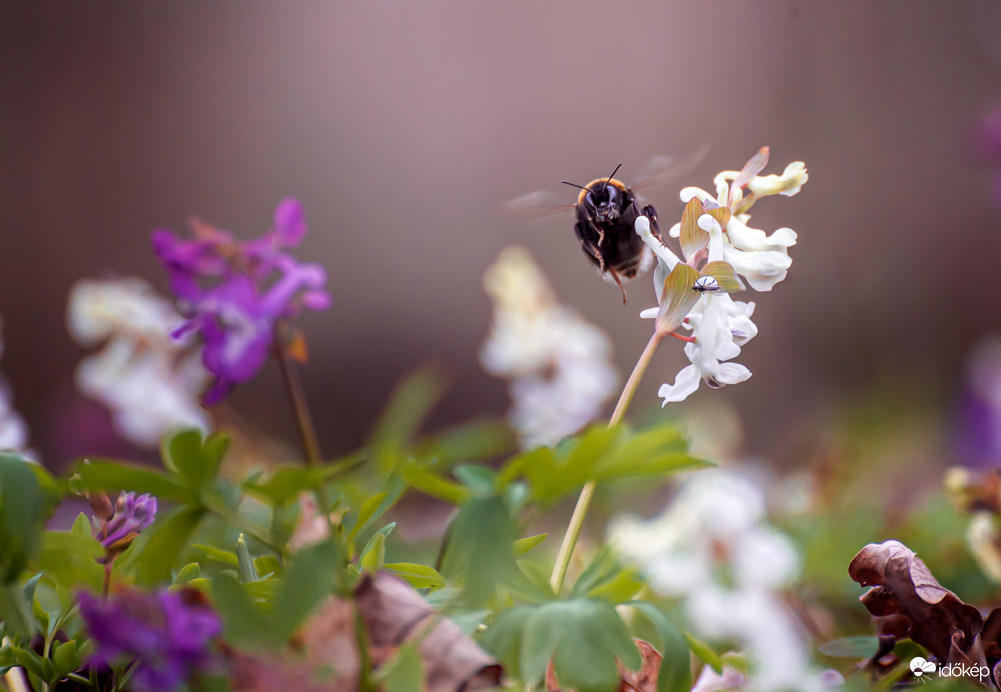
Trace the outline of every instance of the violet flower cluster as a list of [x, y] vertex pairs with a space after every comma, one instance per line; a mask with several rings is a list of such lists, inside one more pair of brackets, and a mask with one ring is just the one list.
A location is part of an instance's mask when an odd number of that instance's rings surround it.
[[163, 590], [148, 595], [137, 591], [127, 591], [106, 600], [85, 592], [79, 595], [80, 612], [97, 647], [88, 662], [92, 666], [109, 666], [139, 660], [130, 680], [130, 688], [146, 692], [173, 692], [196, 671], [212, 668], [213, 659], [207, 648], [208, 642], [221, 631], [221, 621], [209, 606], [201, 602], [196, 592], [189, 591], [173, 592]]
[[158, 507], [156, 498], [148, 494], [144, 494], [137, 497], [131, 491], [120, 495], [116, 503], [113, 515], [99, 531], [96, 537], [105, 549], [109, 550], [125, 539], [133, 537], [153, 523]]
[[202, 362], [214, 380], [202, 397], [204, 405], [212, 405], [223, 399], [235, 385], [251, 379], [264, 365], [274, 342], [276, 323], [295, 316], [303, 309], [324, 310], [332, 303], [326, 288], [326, 271], [317, 264], [299, 262], [285, 251], [299, 245], [308, 230], [301, 204], [293, 198], [285, 198], [275, 208], [273, 228], [260, 238], [241, 242], [230, 232], [199, 222], [192, 223], [195, 239], [181, 239], [169, 230], [154, 230], [151, 237], [155, 252], [168, 273], [170, 286], [179, 300], [181, 310], [188, 320], [173, 332], [178, 338], [194, 330], [203, 339]]

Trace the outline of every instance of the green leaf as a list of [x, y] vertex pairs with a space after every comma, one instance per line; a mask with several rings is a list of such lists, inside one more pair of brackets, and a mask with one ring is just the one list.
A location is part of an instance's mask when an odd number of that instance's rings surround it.
[[371, 447], [380, 469], [384, 470], [390, 468], [400, 461], [403, 454], [403, 450], [409, 446], [415, 434], [435, 403], [439, 400], [444, 391], [444, 382], [442, 376], [430, 369], [422, 369], [405, 379], [397, 388], [376, 425], [371, 440]]
[[237, 543], [238, 573], [242, 583], [259, 581], [260, 577], [257, 572], [254, 562], [250, 554], [243, 533], [238, 536]]
[[229, 437], [221, 434], [212, 435], [203, 441], [203, 433], [197, 429], [185, 429], [166, 436], [161, 445], [161, 452], [165, 467], [177, 472], [184, 486], [197, 493], [217, 476], [224, 455], [230, 443]]
[[77, 670], [81, 665], [81, 659], [78, 653], [76, 641], [71, 640], [61, 643], [58, 642], [54, 644], [51, 654], [51, 659], [53, 666], [56, 680], [63, 678], [66, 674]]
[[13, 584], [27, 564], [37, 552], [46, 516], [47, 501], [35, 471], [30, 468], [31, 463], [11, 454], [0, 454], [0, 584]]
[[200, 579], [200, 565], [195, 562], [186, 565], [175, 575], [172, 581], [173, 585], [184, 585], [196, 579]]
[[471, 494], [465, 486], [440, 477], [416, 462], [408, 461], [400, 465], [396, 470], [406, 483], [414, 489], [424, 494], [444, 501], [450, 504], [457, 505], [462, 503]]
[[661, 476], [689, 470], [711, 466], [709, 462], [692, 457], [687, 452], [688, 445], [686, 440], [674, 425], [660, 425], [633, 435], [623, 437], [624, 443], [616, 447], [596, 464], [595, 477], [600, 480], [652, 475]]
[[544, 533], [516, 540], [513, 544], [513, 552], [516, 557], [520, 557], [539, 545], [548, 537], [548, 533]]
[[534, 606], [524, 605], [502, 611], [489, 622], [486, 630], [479, 634], [479, 643], [488, 652], [501, 662], [506, 673], [518, 679], [525, 679], [520, 667], [521, 651], [521, 643], [524, 635], [526, 623], [536, 610]]
[[511, 578], [516, 572], [514, 560], [513, 543], [517, 536], [517, 529], [502, 498], [496, 497], [474, 497], [466, 501], [461, 507], [451, 526], [451, 533], [443, 564], [446, 575], [463, 576], [463, 597], [467, 605], [476, 606], [483, 604], [493, 595], [497, 585]]
[[239, 558], [234, 552], [228, 551], [211, 545], [203, 544], [191, 544], [192, 548], [202, 553], [210, 559], [234, 568], [239, 567]]
[[379, 509], [387, 496], [387, 492], [382, 492], [377, 494], [373, 495], [362, 502], [358, 509], [357, 515], [357, 519], [348, 534], [348, 541], [351, 542], [355, 539], [359, 532], [363, 531], [376, 517], [376, 513]]
[[336, 477], [356, 468], [363, 462], [364, 458], [361, 454], [353, 454], [336, 461], [328, 463], [316, 468], [283, 467], [271, 475], [264, 483], [256, 477], [245, 480], [243, 486], [247, 491], [270, 500], [275, 506], [283, 506], [304, 492], [317, 490]]
[[629, 604], [650, 621], [660, 638], [658, 647], [663, 656], [658, 677], [658, 692], [688, 692], [692, 686], [689, 648], [684, 636], [668, 618], [653, 604], [642, 601], [635, 601]]
[[76, 487], [83, 490], [132, 491], [138, 493], [148, 493], [154, 495], [160, 501], [170, 501], [187, 503], [192, 500], [191, 493], [172, 475], [146, 467], [101, 459], [89, 459], [75, 465]]
[[31, 603], [26, 596], [21, 586], [15, 583], [0, 585], [0, 618], [3, 622], [7, 632], [18, 635], [26, 640], [38, 631], [38, 626], [35, 618], [32, 613]]
[[381, 569], [385, 560], [385, 545], [386, 535], [382, 533], [376, 533], [369, 541], [363, 550], [359, 557], [358, 564], [362, 570], [375, 573]]
[[236, 645], [258, 648], [270, 640], [270, 628], [267, 621], [257, 608], [234, 574], [228, 572], [224, 572], [215, 576], [211, 582], [211, 593], [213, 604], [222, 617], [226, 639]]
[[396, 655], [387, 665], [381, 676], [385, 692], [411, 692], [424, 689], [424, 675], [422, 661], [416, 646], [409, 644], [402, 645]]
[[823, 655], [837, 658], [868, 659], [875, 655], [879, 649], [879, 639], [875, 636], [854, 636], [831, 640], [820, 645], [817, 650]]
[[295, 553], [280, 582], [274, 603], [274, 620], [272, 632], [272, 641], [283, 644], [290, 638], [300, 624], [316, 606], [331, 593], [335, 585], [334, 574], [343, 567], [343, 558], [338, 545], [332, 540], [326, 540]]
[[687, 632], [682, 632], [683, 636], [688, 647], [692, 653], [704, 663], [710, 666], [720, 676], [723, 670], [723, 661], [720, 655], [716, 652], [706, 643], [698, 639]]
[[273, 555], [263, 555], [254, 559], [254, 565], [257, 572], [264, 579], [280, 573], [282, 569], [279, 560]]
[[642, 659], [624, 623], [613, 606], [604, 601], [592, 599], [577, 599], [547, 603], [536, 607], [525, 623], [525, 632], [521, 644], [520, 665], [524, 681], [533, 682], [541, 678], [551, 654], [556, 674], [562, 685], [576, 689], [580, 692], [600, 692], [615, 689], [619, 681], [617, 658], [627, 667], [633, 670], [640, 669]]
[[83, 585], [94, 591], [99, 591], [103, 580], [103, 570], [97, 560], [104, 555], [104, 550], [100, 543], [89, 535], [83, 536], [73, 532], [53, 531], [45, 531], [41, 539], [41, 550], [35, 563], [40, 571], [44, 572], [58, 584], [70, 588]]
[[512, 451], [515, 447], [516, 437], [510, 427], [505, 421], [487, 420], [467, 423], [428, 438], [422, 439], [415, 449], [415, 457], [434, 457], [439, 467], [448, 467], [459, 461], [480, 461], [494, 458]]
[[140, 535], [141, 544], [136, 547], [135, 562], [137, 581], [143, 584], [156, 584], [169, 580], [171, 572], [182, 551], [190, 545], [190, 539], [205, 513], [201, 508], [183, 507], [175, 510], [162, 521], [158, 521]]
[[494, 493], [495, 477], [495, 473], [489, 469], [485, 467], [473, 465], [459, 465], [453, 471], [454, 476], [474, 493], [480, 495], [490, 495]]
[[71, 528], [70, 532], [77, 536], [92, 537], [92, 525], [89, 517], [85, 512], [80, 512], [77, 516]]
[[400, 575], [412, 586], [419, 589], [426, 588], [430, 588], [435, 589], [445, 587], [447, 582], [441, 574], [431, 567], [413, 563], [386, 563], [383, 567]]

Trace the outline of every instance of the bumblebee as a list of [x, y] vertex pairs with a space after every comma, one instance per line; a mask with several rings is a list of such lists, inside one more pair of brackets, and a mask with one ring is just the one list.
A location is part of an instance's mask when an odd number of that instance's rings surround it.
[[634, 229], [636, 219], [642, 215], [649, 219], [652, 231], [659, 237], [656, 209], [638, 198], [629, 187], [614, 177], [621, 165], [609, 177], [596, 179], [584, 186], [562, 181], [561, 183], [581, 188], [575, 208], [576, 214], [575, 232], [585, 254], [599, 269], [603, 276], [610, 277], [622, 289], [624, 303], [626, 295], [621, 279], [632, 279], [647, 269], [653, 260], [653, 254]]
[[583, 251], [604, 277], [619, 286], [625, 303], [626, 295], [622, 281], [634, 278], [645, 271], [653, 262], [654, 255], [634, 230], [635, 220], [644, 215], [650, 220], [651, 230], [659, 237], [656, 209], [636, 195], [635, 191], [662, 184], [693, 170], [704, 157], [708, 149], [704, 146], [681, 158], [660, 156], [652, 158], [647, 166], [648, 174], [632, 187], [615, 178], [621, 164], [607, 177], [596, 179], [584, 186], [566, 181], [560, 182], [580, 189], [576, 205], [557, 204], [554, 194], [540, 190], [523, 196], [507, 204], [509, 209], [526, 218], [536, 218], [574, 208], [576, 219], [574, 230]]

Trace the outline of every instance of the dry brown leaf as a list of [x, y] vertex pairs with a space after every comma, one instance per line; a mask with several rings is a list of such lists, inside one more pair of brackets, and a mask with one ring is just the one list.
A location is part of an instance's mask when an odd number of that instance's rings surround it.
[[502, 670], [500, 665], [467, 636], [449, 619], [439, 616], [414, 589], [397, 577], [384, 573], [374, 575], [366, 574], [356, 586], [355, 601], [367, 631], [373, 665], [380, 665], [391, 659], [402, 645], [411, 641], [420, 641], [419, 650], [426, 678], [428, 692], [469, 692], [493, 688], [500, 684]]
[[905, 615], [910, 622], [906, 633], [912, 640], [928, 649], [940, 662], [952, 662], [952, 656], [982, 656], [982, 651], [975, 640], [983, 625], [983, 621], [977, 609], [966, 604], [953, 593], [939, 584], [925, 564], [909, 549], [897, 540], [890, 540], [880, 544], [869, 544], [858, 553], [849, 565], [849, 576], [863, 586], [873, 586], [859, 598], [873, 616]]
[[[640, 671], [632, 671], [622, 665], [620, 661], [616, 660], [620, 676], [620, 683], [615, 692], [656, 692], [660, 666], [663, 658], [650, 643], [639, 639], [633, 639], [641, 655], [642, 663]], [[546, 673], [546, 692], [574, 692], [574, 690], [561, 688], [557, 679], [552, 661], [550, 661]]]

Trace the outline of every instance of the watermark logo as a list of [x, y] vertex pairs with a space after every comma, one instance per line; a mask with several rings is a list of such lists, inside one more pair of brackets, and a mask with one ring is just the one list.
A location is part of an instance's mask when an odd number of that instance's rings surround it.
[[921, 657], [915, 657], [910, 662], [909, 667], [914, 676], [922, 679], [929, 674], [934, 674], [937, 669], [936, 664]]
[[958, 663], [952, 663], [939, 667], [933, 662], [927, 660], [922, 657], [915, 657], [909, 662], [909, 667], [913, 675], [924, 682], [930, 675], [936, 675], [943, 678], [957, 678], [962, 677], [977, 678], [981, 683], [990, 678], [990, 669], [985, 665], [973, 665]]

